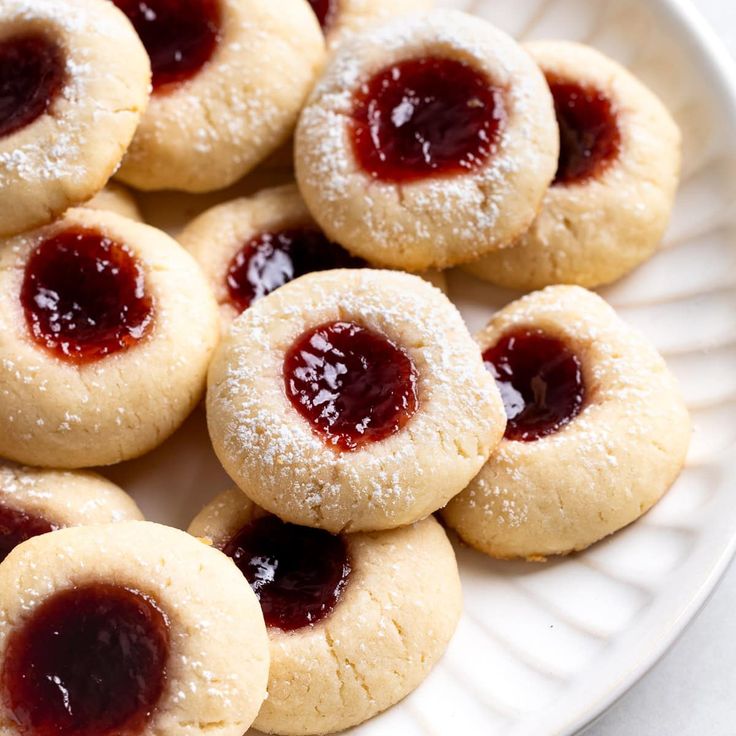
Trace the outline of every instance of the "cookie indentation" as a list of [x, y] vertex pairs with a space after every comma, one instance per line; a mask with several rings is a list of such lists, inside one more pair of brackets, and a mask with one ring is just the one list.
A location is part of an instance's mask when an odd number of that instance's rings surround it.
[[496, 345], [484, 351], [483, 356], [487, 369], [494, 375], [502, 397], [508, 419], [505, 437], [510, 440], [525, 441], [538, 440], [559, 430], [575, 418], [582, 410], [585, 398], [585, 390], [580, 359], [564, 342], [539, 330], [521, 329], [506, 334]]
[[564, 185], [580, 183], [598, 176], [607, 169], [618, 156], [621, 144], [621, 136], [615, 111], [610, 99], [598, 89], [567, 81], [548, 74], [548, 82], [553, 96], [560, 135], [560, 156], [554, 183]]
[[348, 583], [351, 567], [346, 545], [342, 538], [321, 530], [285, 523], [273, 516], [265, 516], [252, 521], [240, 530], [225, 546], [224, 552], [231, 557], [249, 582], [260, 602], [267, 625], [287, 631], [292, 631], [320, 621], [333, 611]]
[[92, 362], [134, 346], [148, 334], [153, 324], [153, 299], [147, 292], [143, 269], [127, 247], [91, 230], [69, 229], [42, 241], [32, 253], [26, 265], [21, 292], [21, 300], [30, 334], [36, 342], [61, 359], [78, 363]]
[[366, 262], [351, 255], [339, 245], [329, 241], [323, 233], [313, 228], [296, 228], [273, 232], [264, 232], [250, 239], [230, 262], [226, 280], [230, 302], [241, 312], [254, 302], [294, 279], [307, 273], [342, 268], [357, 268], [365, 266]]
[[330, 28], [336, 16], [338, 8], [338, 0], [307, 0], [314, 11], [323, 30], [326, 31]]
[[24, 623], [10, 634], [1, 678], [5, 699], [21, 733], [37, 736], [135, 736], [145, 729], [164, 689], [169, 648], [169, 625], [166, 617], [153, 601], [137, 591], [110, 584], [94, 584], [57, 593], [38, 606]]
[[386, 337], [352, 322], [337, 321], [321, 325], [302, 334], [291, 347], [286, 356], [283, 369], [287, 395], [296, 410], [328, 444], [341, 451], [353, 451], [369, 443], [382, 440], [400, 431], [416, 412], [419, 404], [417, 392], [418, 373], [409, 355]]
[[16, 546], [33, 537], [56, 530], [58, 527], [40, 516], [34, 515], [0, 504], [0, 563], [4, 560]]
[[0, 41], [0, 138], [19, 131], [33, 122], [47, 112], [63, 86], [65, 78], [65, 64], [62, 52], [58, 46], [44, 35], [30, 34]]
[[462, 62], [445, 58], [429, 57], [400, 62], [380, 71], [359, 88], [355, 95], [351, 135], [353, 153], [360, 167], [371, 176], [384, 182], [405, 183], [432, 177], [457, 175], [470, 172], [485, 164], [496, 150], [506, 116], [503, 92], [483, 74]]
[[212, 57], [219, 43], [221, 35], [221, 14], [218, 0], [117, 0], [113, 0], [131, 21], [148, 53], [151, 61], [154, 91], [161, 91], [165, 86], [178, 84], [194, 77]]

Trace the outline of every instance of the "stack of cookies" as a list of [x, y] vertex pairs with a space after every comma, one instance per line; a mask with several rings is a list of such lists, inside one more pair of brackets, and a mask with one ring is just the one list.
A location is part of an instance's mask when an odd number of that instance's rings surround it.
[[[359, 724], [398, 702], [418, 686], [444, 653], [461, 615], [461, 580], [448, 534], [495, 558], [537, 560], [579, 551], [636, 520], [663, 496], [683, 467], [690, 437], [690, 421], [678, 385], [655, 349], [590, 289], [619, 279], [654, 254], [669, 219], [679, 175], [681, 134], [656, 95], [615, 62], [585, 46], [555, 40], [522, 46], [490, 24], [459, 12], [433, 10], [422, 0], [0, 0], [0, 458], [0, 730], [9, 736], [240, 736], [251, 726], [273, 734], [326, 734]], [[146, 521], [127, 493], [90, 469], [146, 455], [174, 433], [204, 397], [211, 445], [234, 486], [214, 495], [186, 532]], [[485, 282], [529, 292], [496, 313], [474, 338], [445, 292], [444, 270], [459, 266]], [[217, 201], [173, 236], [146, 224], [128, 186], [141, 191], [177, 190]], [[274, 165], [289, 172], [283, 185], [234, 199], [221, 190]]]

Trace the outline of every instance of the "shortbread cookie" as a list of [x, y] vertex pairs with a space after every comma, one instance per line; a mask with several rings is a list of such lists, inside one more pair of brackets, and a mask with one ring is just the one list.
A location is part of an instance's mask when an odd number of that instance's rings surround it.
[[549, 190], [538, 218], [514, 248], [494, 253], [467, 267], [470, 273], [508, 288], [532, 289], [562, 282], [592, 287], [617, 280], [650, 257], [659, 244], [668, 223], [679, 178], [681, 137], [677, 124], [656, 96], [620, 65], [591, 48], [565, 41], [533, 42], [527, 47], [546, 74], [554, 97], [561, 134], [561, 153], [555, 182]]
[[307, 0], [172, 0], [113, 0], [132, 20], [152, 58], [154, 95], [117, 177], [141, 190], [173, 189], [200, 193], [222, 188], [242, 177], [287, 141], [293, 132], [299, 112], [319, 72], [325, 56], [325, 41]]
[[319, 21], [330, 47], [335, 48], [339, 44], [372, 26], [409, 13], [429, 10], [433, 4], [432, 0], [308, 0]]
[[0, 236], [13, 235], [49, 223], [71, 206], [85, 202], [99, 191], [120, 163], [147, 103], [151, 69], [144, 48], [123, 15], [110, 3], [97, 0], [76, 0], [72, 11], [67, 0], [1, 0], [0, 5]]
[[677, 477], [685, 460], [690, 437], [690, 420], [678, 386], [661, 357], [642, 335], [622, 322], [603, 300], [580, 287], [556, 286], [529, 295], [498, 312], [478, 338], [489, 371], [496, 376], [509, 419], [504, 440], [468, 488], [449, 503], [442, 515], [469, 545], [498, 558], [538, 558], [580, 550], [634, 521], [660, 499]]
[[515, 41], [483, 20], [454, 11], [435, 11], [422, 16], [412, 15], [359, 36], [337, 51], [311, 96], [298, 124], [296, 139], [296, 171], [300, 189], [315, 219], [331, 239], [374, 264], [416, 271], [459, 264], [513, 243], [532, 223], [556, 169], [559, 143], [551, 95], [539, 68]]
[[3, 733], [69, 736], [158, 736], [166, 734], [181, 736], [241, 736], [255, 717], [266, 692], [269, 656], [267, 635], [257, 599], [239, 571], [223, 554], [198, 542], [186, 533], [156, 524], [135, 521], [118, 524], [65, 529], [29, 540], [15, 549], [0, 567], [0, 656], [1, 678], [0, 718]]
[[192, 523], [189, 531], [228, 553], [250, 582], [264, 610], [271, 647], [271, 665], [267, 698], [254, 724], [262, 732], [280, 734], [323, 734], [342, 730], [367, 720], [405, 697], [420, 684], [443, 653], [457, 625], [463, 601], [454, 553], [442, 527], [432, 518], [399, 530], [334, 536], [325, 531], [286, 524], [255, 506], [236, 488], [215, 498]]
[[0, 563], [18, 545], [29, 538], [70, 526], [101, 524], [131, 520], [141, 520], [143, 516], [134, 501], [120, 488], [97, 474], [89, 472], [64, 472], [23, 467], [0, 461]]
[[161, 443], [182, 423], [202, 395], [209, 360], [219, 336], [217, 306], [197, 263], [171, 238], [158, 230], [109, 212], [76, 208], [52, 225], [0, 243], [0, 411], [5, 429], [0, 435], [0, 456], [31, 465], [65, 468], [112, 464], [144, 453]]
[[440, 508], [473, 478], [503, 434], [505, 421], [501, 399], [460, 316], [444, 295], [419, 277], [397, 272], [357, 269], [307, 274], [257, 302], [237, 319], [219, 346], [209, 373], [207, 403], [208, 423], [215, 450], [228, 474], [251, 500], [287, 521], [337, 532], [386, 529], [413, 522]]
[[143, 222], [143, 218], [138, 205], [133, 195], [125, 187], [110, 181], [103, 190], [98, 193], [95, 197], [83, 205], [86, 208], [96, 209], [106, 211], [114, 212], [128, 218], [139, 222]]

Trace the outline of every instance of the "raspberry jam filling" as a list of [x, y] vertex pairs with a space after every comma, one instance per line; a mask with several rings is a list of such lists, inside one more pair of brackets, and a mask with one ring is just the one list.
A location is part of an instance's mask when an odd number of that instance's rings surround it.
[[220, 0], [113, 0], [132, 22], [151, 60], [154, 91], [189, 80], [196, 75], [213, 56], [221, 37], [221, 23]]
[[610, 99], [597, 89], [570, 82], [548, 75], [547, 79], [553, 96], [560, 135], [560, 153], [557, 172], [554, 183], [563, 185], [580, 183], [600, 175], [614, 162], [620, 151], [621, 137], [614, 108]]
[[147, 335], [153, 325], [153, 300], [147, 293], [143, 269], [127, 247], [91, 230], [67, 230], [42, 242], [32, 253], [26, 265], [20, 296], [28, 327], [34, 340], [57, 357], [76, 363], [92, 362], [135, 345]]
[[47, 111], [62, 89], [66, 76], [64, 58], [60, 48], [53, 42], [41, 34], [29, 34], [20, 37], [10, 38], [0, 41], [0, 138], [16, 132], [32, 123]]
[[362, 169], [374, 178], [387, 182], [404, 183], [432, 177], [463, 174], [481, 167], [495, 152], [505, 118], [504, 97], [501, 88], [494, 86], [486, 76], [465, 63], [445, 58], [428, 57], [400, 62], [379, 72], [359, 88], [354, 97], [351, 130], [352, 146], [355, 158]]
[[334, 21], [337, 13], [338, 0], [308, 0], [312, 8], [316, 15], [323, 30], [328, 30]]
[[351, 569], [347, 548], [344, 540], [325, 531], [285, 523], [273, 516], [265, 516], [248, 523], [228, 542], [223, 551], [230, 556], [247, 579], [259, 600], [267, 625], [286, 631], [292, 631], [320, 621], [334, 610], [348, 582]]
[[16, 546], [31, 538], [56, 530], [58, 527], [40, 516], [32, 515], [22, 511], [0, 504], [0, 563], [4, 560]]
[[382, 440], [399, 431], [407, 424], [418, 408], [417, 384], [418, 376], [415, 366], [406, 352], [385, 337], [355, 323], [338, 321], [324, 324], [302, 334], [291, 347], [286, 356], [283, 369], [287, 395], [295, 409], [329, 445], [342, 451], [353, 451], [368, 443]]
[[230, 262], [226, 280], [230, 301], [238, 310], [243, 311], [254, 302], [294, 279], [307, 273], [340, 268], [358, 268], [367, 265], [362, 259], [352, 256], [340, 246], [328, 240], [324, 234], [315, 229], [302, 228], [262, 233], [247, 242]]
[[136, 591], [113, 585], [94, 584], [57, 593], [41, 604], [9, 636], [2, 672], [2, 684], [5, 702], [21, 734], [29, 736], [136, 736], [144, 731], [164, 689], [169, 648], [169, 628], [167, 619], [152, 600]]
[[547, 335], [540, 330], [520, 329], [507, 334], [494, 346], [486, 350], [483, 355], [486, 367], [494, 376], [502, 397], [508, 420], [505, 437], [510, 440], [533, 441], [549, 435], [559, 430], [575, 418], [582, 410], [585, 398], [585, 390], [580, 359], [560, 340]]

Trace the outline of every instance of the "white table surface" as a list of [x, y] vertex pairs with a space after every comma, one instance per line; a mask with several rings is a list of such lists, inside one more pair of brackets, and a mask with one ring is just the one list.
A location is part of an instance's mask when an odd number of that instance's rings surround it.
[[[585, 731], [583, 736], [736, 736], [736, 563], [732, 565], [713, 596], [680, 639], [654, 668], [611, 709]], [[732, 54], [736, 55], [736, 0], [692, 0], [714, 26]]]

